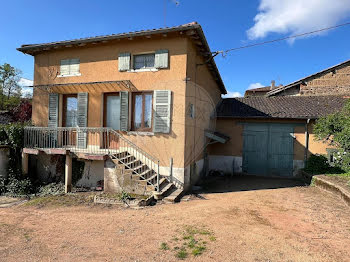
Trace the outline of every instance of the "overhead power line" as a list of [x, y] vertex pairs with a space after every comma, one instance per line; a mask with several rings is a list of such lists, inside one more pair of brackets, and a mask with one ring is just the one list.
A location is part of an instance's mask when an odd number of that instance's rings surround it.
[[317, 33], [334, 29], [341, 27], [350, 25], [350, 21], [346, 23], [340, 24], [335, 26], [324, 28], [313, 31], [308, 32], [300, 34], [290, 36], [276, 39], [271, 40], [257, 43], [247, 45], [233, 48], [225, 50], [218, 51], [212, 52], [213, 56], [215, 56], [219, 54], [225, 55], [230, 52], [253, 47], [267, 44], [277, 42], [295, 38], [309, 35]]

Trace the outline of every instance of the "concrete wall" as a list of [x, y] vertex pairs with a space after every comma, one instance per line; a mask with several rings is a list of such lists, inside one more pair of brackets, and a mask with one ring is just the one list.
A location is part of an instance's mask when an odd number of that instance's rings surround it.
[[85, 187], [89, 188], [97, 186], [99, 181], [104, 180], [104, 161], [88, 161], [84, 160], [84, 170], [81, 179], [80, 179], [76, 182], [76, 186], [81, 187]]
[[4, 177], [6, 178], [8, 174], [8, 166], [10, 149], [8, 147], [0, 146], [0, 177]]
[[[209, 146], [209, 169], [220, 170], [226, 173], [238, 173], [242, 171], [243, 140], [243, 131], [244, 127], [243, 123], [286, 123], [290, 124], [292, 123], [297, 124], [294, 129], [294, 151], [293, 164], [295, 171], [295, 175], [297, 170], [304, 167], [305, 141], [305, 124], [306, 120], [244, 120], [223, 118], [217, 120], [217, 131], [221, 132], [231, 137], [231, 139], [225, 144], [216, 143]], [[315, 136], [313, 129], [314, 121], [311, 121], [308, 128], [309, 134], [309, 149], [307, 153], [308, 157], [312, 154], [327, 154], [327, 148], [332, 148], [332, 146], [322, 141], [315, 140]]]

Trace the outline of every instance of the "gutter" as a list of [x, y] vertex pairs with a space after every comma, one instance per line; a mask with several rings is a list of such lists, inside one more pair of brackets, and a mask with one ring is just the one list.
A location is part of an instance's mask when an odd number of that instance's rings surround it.
[[309, 133], [308, 129], [310, 121], [310, 119], [307, 119], [305, 125], [305, 144], [304, 161], [304, 167], [306, 167], [307, 163], [309, 147]]

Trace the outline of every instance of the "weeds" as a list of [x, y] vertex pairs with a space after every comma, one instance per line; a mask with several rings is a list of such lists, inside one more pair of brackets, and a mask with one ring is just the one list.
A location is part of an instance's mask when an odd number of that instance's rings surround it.
[[160, 249], [163, 250], [169, 250], [169, 247], [167, 243], [163, 242], [162, 242], [160, 246]]
[[[171, 250], [175, 253], [175, 257], [182, 260], [186, 259], [190, 254], [193, 256], [199, 256], [203, 254], [207, 248], [208, 241], [216, 241], [216, 237], [214, 236], [213, 232], [203, 227], [185, 226], [183, 230], [179, 232], [180, 236], [176, 236], [172, 238], [169, 244], [164, 242], [161, 245], [160, 250]], [[171, 244], [176, 244], [172, 249]]]
[[176, 253], [176, 257], [182, 260], [188, 257], [188, 251], [187, 253], [186, 249], [183, 248], [181, 249]]

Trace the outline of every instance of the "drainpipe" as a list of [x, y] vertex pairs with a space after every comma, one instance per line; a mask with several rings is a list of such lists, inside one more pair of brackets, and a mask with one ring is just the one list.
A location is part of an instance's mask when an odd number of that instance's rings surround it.
[[305, 144], [304, 161], [304, 167], [306, 167], [308, 155], [309, 147], [309, 133], [308, 128], [310, 121], [310, 119], [307, 119], [305, 126]]

